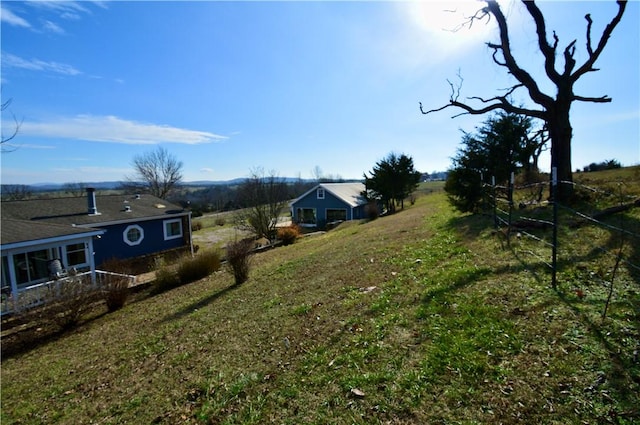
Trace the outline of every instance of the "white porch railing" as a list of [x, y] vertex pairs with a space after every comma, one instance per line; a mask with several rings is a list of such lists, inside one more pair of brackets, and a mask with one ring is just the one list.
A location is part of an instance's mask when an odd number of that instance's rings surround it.
[[98, 290], [104, 287], [110, 278], [124, 278], [129, 280], [129, 287], [135, 283], [136, 276], [131, 275], [122, 274], [105, 271], [95, 270], [95, 280], [93, 280], [91, 271], [84, 272], [58, 279], [19, 288], [17, 293], [3, 294], [0, 305], [0, 316], [23, 311], [42, 305], [50, 298], [52, 293], [58, 293], [61, 285], [72, 279], [81, 279], [86, 282], [88, 289]]

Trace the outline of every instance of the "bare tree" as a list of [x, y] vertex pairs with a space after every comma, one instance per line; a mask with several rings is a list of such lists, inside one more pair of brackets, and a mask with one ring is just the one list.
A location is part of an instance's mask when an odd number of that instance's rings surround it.
[[67, 193], [73, 197], [81, 197], [85, 196], [86, 192], [87, 185], [84, 183], [72, 182], [68, 182], [63, 185], [63, 189], [65, 193]]
[[[536, 27], [538, 47], [544, 59], [544, 67], [546, 75], [556, 88], [556, 93], [551, 95], [544, 93], [533, 76], [519, 65], [512, 53], [507, 20], [496, 0], [486, 0], [486, 6], [469, 19], [468, 24], [472, 25], [475, 20], [494, 17], [499, 27], [500, 40], [496, 43], [488, 42], [487, 46], [493, 50], [493, 61], [498, 65], [505, 68], [517, 81], [514, 85], [506, 90], [505, 94], [486, 99], [479, 97], [470, 97], [466, 100], [480, 102], [474, 106], [459, 100], [462, 78], [456, 86], [450, 82], [451, 92], [449, 103], [439, 108], [425, 111], [420, 103], [420, 110], [424, 115], [451, 107], [462, 108], [465, 112], [455, 116], [466, 114], [483, 114], [498, 109], [539, 119], [545, 121], [551, 142], [551, 166], [557, 170], [557, 176], [560, 181], [572, 182], [571, 150], [572, 130], [570, 119], [570, 109], [573, 101], [602, 103], [611, 102], [611, 97], [604, 95], [599, 97], [583, 96], [574, 93], [574, 85], [583, 75], [599, 70], [593, 66], [602, 53], [613, 31], [620, 21], [625, 10], [626, 1], [617, 0], [618, 9], [616, 14], [604, 29], [595, 46], [592, 39], [592, 19], [589, 13], [586, 17], [586, 50], [588, 54], [586, 60], [579, 67], [575, 58], [577, 40], [571, 41], [564, 49], [562, 54], [564, 65], [561, 71], [556, 69], [559, 38], [555, 31], [552, 32], [552, 43], [549, 43], [544, 16], [534, 1], [522, 1]], [[511, 95], [519, 89], [526, 90], [531, 100], [541, 108], [537, 109], [517, 106], [511, 102]], [[558, 200], [567, 201], [572, 192], [572, 184], [559, 185]]]
[[178, 160], [163, 147], [159, 147], [156, 149], [134, 157], [132, 164], [136, 174], [132, 177], [127, 177], [127, 182], [125, 186], [131, 189], [139, 189], [144, 190], [153, 195], [160, 198], [165, 199], [170, 192], [183, 180], [182, 171], [183, 163]]
[[238, 189], [238, 202], [243, 208], [236, 212], [234, 219], [236, 226], [252, 231], [258, 237], [264, 237], [270, 240], [275, 239], [277, 225], [279, 216], [287, 204], [288, 200], [288, 190], [286, 182], [273, 171], [266, 175], [262, 169], [252, 170], [250, 177], [245, 180]]
[[[16, 149], [13, 147], [9, 147], [11, 141], [15, 138], [19, 131], [23, 121], [19, 121], [12, 112], [12, 116], [15, 123], [13, 130], [10, 135], [6, 136], [3, 132], [0, 140], [1, 152], [3, 153], [10, 152]], [[0, 111], [3, 113], [8, 109], [12, 101], [11, 97], [0, 105]], [[2, 127], [4, 130], [4, 125]]]
[[22, 200], [30, 198], [33, 194], [32, 188], [27, 185], [16, 184], [12, 185], [2, 185], [2, 200]]

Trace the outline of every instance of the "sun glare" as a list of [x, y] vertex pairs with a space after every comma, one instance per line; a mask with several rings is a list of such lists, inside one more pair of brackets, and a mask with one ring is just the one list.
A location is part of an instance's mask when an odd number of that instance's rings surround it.
[[[410, 23], [417, 30], [423, 33], [428, 37], [446, 45], [447, 49], [456, 48], [462, 48], [474, 41], [485, 42], [495, 27], [495, 23], [487, 18], [474, 20], [470, 26], [472, 16], [478, 16], [478, 12], [485, 6], [485, 2], [474, 0], [459, 0], [457, 1], [418, 1], [406, 3], [406, 12]], [[509, 4], [505, 1], [500, 3]]]

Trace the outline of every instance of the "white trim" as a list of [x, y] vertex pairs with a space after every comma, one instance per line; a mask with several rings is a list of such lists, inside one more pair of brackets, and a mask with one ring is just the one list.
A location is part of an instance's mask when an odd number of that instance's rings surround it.
[[[177, 219], [163, 220], [163, 228], [164, 240], [171, 240], [175, 239], [180, 238], [183, 236], [183, 230], [182, 219], [178, 218], [180, 219]], [[175, 235], [168, 235], [167, 228], [169, 224], [175, 223], [175, 222], [179, 223], [180, 227], [179, 232], [179, 234]]]
[[100, 236], [106, 232], [103, 230], [94, 230], [81, 233], [40, 239], [3, 244], [0, 245], [0, 250], [5, 251], [43, 245], [56, 244], [73, 240], [77, 240], [89, 238], [96, 236]]
[[[128, 226], [127, 226], [123, 232], [123, 240], [126, 244], [130, 246], [134, 246], [138, 245], [143, 241], [144, 237], [144, 229], [140, 226], [136, 224]], [[136, 228], [140, 233], [140, 238], [135, 241], [133, 241], [129, 240], [128, 236], [128, 232], [132, 229]]]

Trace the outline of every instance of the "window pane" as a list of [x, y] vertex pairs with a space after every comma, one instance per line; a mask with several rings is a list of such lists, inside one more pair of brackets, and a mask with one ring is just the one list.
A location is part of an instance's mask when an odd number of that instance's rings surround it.
[[2, 257], [1, 276], [1, 287], [3, 288], [9, 286], [10, 286], [9, 271], [9, 264], [7, 255]]
[[140, 238], [140, 232], [138, 228], [132, 228], [128, 230], [127, 235], [127, 239], [131, 242], [135, 242], [139, 240]]
[[301, 224], [315, 224], [316, 220], [315, 209], [309, 209], [305, 208], [303, 209], [299, 209], [298, 212], [298, 218]]
[[38, 251], [33, 251], [28, 253], [28, 258], [29, 264], [30, 280], [34, 280], [48, 278], [49, 272], [47, 265], [49, 259], [48, 256], [47, 250], [40, 250]]
[[77, 265], [86, 264], [86, 260], [85, 243], [79, 243], [77, 244], [66, 245], [67, 257], [67, 263], [69, 267]]
[[25, 253], [20, 253], [13, 256], [14, 263], [14, 267], [16, 275], [17, 283], [21, 284], [25, 283], [29, 281], [29, 275], [27, 259]]
[[344, 209], [328, 209], [327, 212], [327, 220], [328, 222], [339, 221], [346, 221], [346, 210]]
[[179, 221], [171, 221], [165, 223], [166, 231], [166, 237], [182, 236], [180, 235], [182, 234], [181, 227], [181, 222]]

